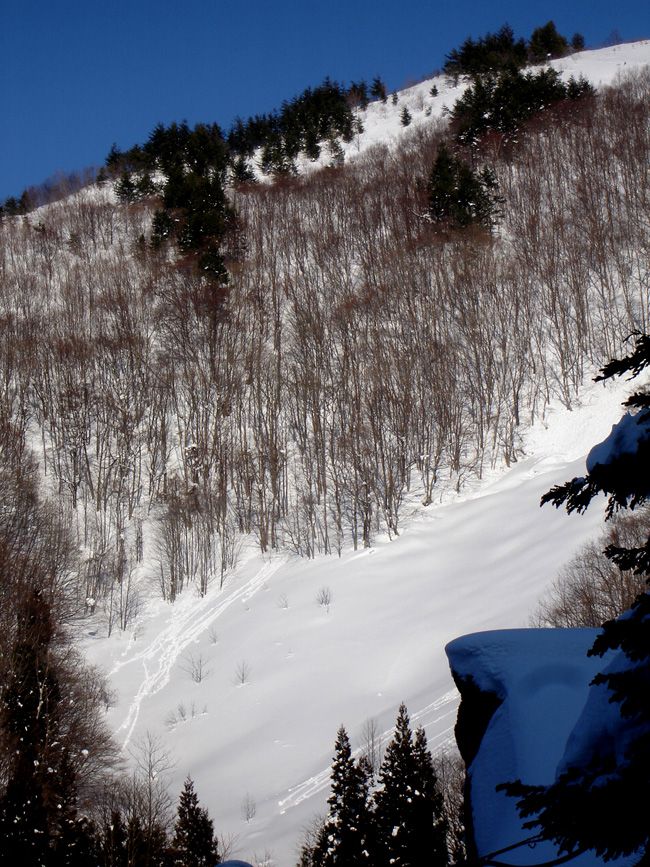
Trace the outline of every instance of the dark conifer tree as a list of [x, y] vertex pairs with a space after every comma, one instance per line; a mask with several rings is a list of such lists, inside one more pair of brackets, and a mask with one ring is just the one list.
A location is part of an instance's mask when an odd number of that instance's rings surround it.
[[213, 867], [220, 863], [220, 859], [212, 821], [204, 808], [200, 807], [192, 779], [188, 777], [181, 794], [170, 852], [170, 863], [184, 867]]
[[111, 812], [111, 817], [102, 830], [100, 850], [101, 854], [101, 862], [104, 867], [128, 867], [128, 832], [121, 811], [116, 809]]
[[9, 747], [8, 753], [11, 758], [5, 795], [0, 803], [0, 837], [3, 841], [2, 850], [3, 863], [20, 864], [47, 865], [50, 835], [51, 802], [57, 775], [50, 768], [57, 769], [57, 763], [48, 746], [57, 740], [58, 706], [60, 702], [59, 684], [50, 664], [50, 647], [53, 635], [53, 625], [49, 607], [41, 592], [33, 589], [20, 606], [17, 619], [17, 632], [9, 676], [0, 707], [0, 724]]
[[447, 836], [447, 824], [444, 814], [444, 804], [433, 764], [432, 756], [429, 750], [425, 732], [421, 726], [415, 731], [413, 751], [417, 772], [415, 792], [416, 797], [413, 806], [413, 822], [416, 827], [415, 834], [422, 842], [423, 861], [430, 864], [443, 865], [447, 863], [448, 857], [446, 840]]
[[231, 169], [233, 183], [243, 184], [254, 183], [256, 179], [253, 171], [246, 159], [245, 155], [241, 155], [233, 161]]
[[128, 171], [124, 171], [115, 186], [115, 193], [120, 201], [124, 203], [132, 203], [137, 197], [137, 188]]
[[575, 52], [579, 52], [585, 50], [585, 41], [584, 37], [581, 33], [577, 32], [572, 36], [571, 43], [571, 47]]
[[412, 118], [411, 114], [406, 106], [404, 106], [401, 112], [400, 119], [401, 125], [406, 127], [411, 124]]
[[98, 854], [98, 843], [96, 829], [91, 821], [78, 815], [76, 775], [67, 748], [63, 753], [57, 776], [54, 808], [53, 813], [55, 822], [50, 822], [50, 831], [52, 850], [50, 861], [51, 867], [85, 867], [96, 862]]
[[370, 853], [372, 846], [370, 838], [369, 791], [369, 770], [367, 764], [358, 764], [353, 760], [349, 739], [345, 730], [342, 726], [338, 732], [332, 769], [331, 794], [328, 800], [329, 812], [312, 855], [312, 864], [316, 867], [355, 867], [372, 864]]
[[427, 189], [428, 195], [428, 215], [434, 223], [440, 223], [450, 228], [462, 228], [472, 224], [476, 224], [490, 230], [500, 215], [500, 210], [503, 200], [499, 194], [496, 179], [491, 170], [486, 167], [480, 171], [475, 171], [459, 157], [453, 156], [443, 142], [440, 146], [430, 175]]
[[442, 816], [442, 804], [425, 739], [422, 734], [418, 736], [417, 748], [414, 743], [406, 707], [402, 704], [399, 710], [393, 739], [387, 748], [379, 775], [380, 787], [375, 796], [375, 818], [377, 841], [376, 855], [373, 863], [379, 867], [394, 865], [401, 867], [419, 867], [423, 864], [445, 865], [447, 861], [444, 820]]
[[387, 102], [387, 89], [382, 79], [377, 75], [373, 80], [370, 90], [370, 95], [375, 99], [381, 100], [382, 104]]
[[535, 29], [531, 35], [528, 48], [530, 59], [534, 62], [541, 62], [547, 59], [560, 57], [567, 53], [569, 47], [566, 38], [559, 33], [553, 21], [549, 21], [543, 26]]
[[359, 82], [352, 82], [348, 89], [348, 100], [352, 106], [364, 109], [367, 107], [369, 101], [368, 96], [368, 88], [366, 82], [362, 80]]

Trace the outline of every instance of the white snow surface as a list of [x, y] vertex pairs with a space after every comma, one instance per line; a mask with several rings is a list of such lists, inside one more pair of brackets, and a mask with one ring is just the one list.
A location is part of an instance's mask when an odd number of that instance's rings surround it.
[[[629, 383], [586, 387], [580, 408], [570, 411], [556, 407], [526, 435], [527, 457], [508, 469], [502, 467], [458, 494], [443, 490], [435, 504], [421, 509], [396, 540], [380, 539], [373, 548], [308, 561], [282, 554], [266, 557], [248, 552], [221, 591], [216, 582], [202, 599], [190, 587], [173, 605], [151, 597], [131, 631], [101, 638], [101, 625], [86, 629], [87, 657], [107, 670], [118, 697], [107, 718], [127, 756], [146, 732], [160, 738], [177, 762], [168, 782], [176, 793], [189, 772], [220, 833], [237, 838], [233, 855], [250, 859], [269, 849], [277, 867], [294, 865], [302, 828], [326, 806], [332, 749], [338, 726], [345, 723], [355, 747], [360, 747], [364, 722], [374, 719], [387, 742], [400, 701], [406, 701], [413, 725], [424, 725], [433, 751], [452, 744], [457, 701], [443, 646], [459, 635], [479, 630], [526, 626], [532, 609], [563, 563], [601, 526], [602, 510], [596, 502], [585, 516], [570, 517], [549, 507], [539, 510], [540, 496], [551, 487], [583, 471], [587, 444], [603, 438], [629, 389]], [[202, 658], [206, 672], [199, 684], [190, 677], [191, 664]], [[329, 611], [317, 603], [317, 596], [324, 586], [332, 591]], [[244, 818], [244, 800], [255, 802], [255, 815]], [[249, 669], [241, 684], [242, 662]]]

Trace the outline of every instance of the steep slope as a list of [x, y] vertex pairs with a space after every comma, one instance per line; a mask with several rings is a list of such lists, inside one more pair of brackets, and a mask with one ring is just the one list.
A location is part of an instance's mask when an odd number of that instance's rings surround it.
[[[445, 116], [468, 85], [462, 82], [455, 85], [444, 74], [425, 80], [398, 92], [396, 103], [389, 97], [386, 103], [375, 101], [359, 114], [364, 129], [349, 143], [341, 143], [346, 160], [354, 159], [376, 145], [394, 146], [406, 135], [410, 135], [417, 129], [431, 124], [432, 119]], [[635, 43], [615, 45], [608, 48], [579, 52], [560, 59], [550, 61], [548, 65], [559, 72], [566, 82], [572, 77], [585, 76], [597, 89], [613, 84], [620, 76], [640, 67], [647, 65], [650, 59], [650, 40]], [[327, 164], [329, 157], [325, 152], [319, 160], [312, 162], [304, 158], [300, 164], [301, 170], [309, 170]], [[403, 127], [401, 120], [402, 111], [406, 106], [411, 116], [410, 127]], [[437, 91], [435, 97], [430, 94], [434, 85]]]
[[[173, 605], [151, 600], [131, 631], [109, 639], [87, 638], [88, 656], [107, 667], [118, 698], [108, 717], [127, 752], [147, 731], [165, 741], [177, 764], [170, 780], [175, 790], [190, 772], [221, 833], [235, 836], [235, 852], [248, 858], [270, 850], [277, 865], [293, 864], [300, 832], [314, 813], [322, 812], [327, 795], [331, 745], [338, 725], [345, 723], [356, 747], [362, 747], [364, 723], [372, 718], [387, 741], [398, 703], [405, 700], [415, 723], [424, 725], [433, 750], [452, 743], [457, 700], [442, 647], [455, 636], [475, 630], [525, 625], [536, 600], [577, 546], [598, 528], [602, 516], [595, 510], [582, 520], [568, 521], [554, 510], [538, 510], [539, 497], [553, 484], [580, 471], [588, 444], [606, 435], [622, 390], [591, 387], [585, 393], [582, 407], [571, 412], [559, 408], [527, 435], [528, 458], [461, 493], [445, 492], [440, 501], [414, 516], [403, 535], [391, 542], [384, 539], [366, 551], [307, 561], [276, 554], [266, 560], [255, 554], [244, 560], [221, 592], [214, 588], [201, 600], [188, 591]], [[317, 601], [323, 587], [330, 591], [329, 610]], [[201, 683], [191, 679], [200, 664], [203, 668]]]
[[[512, 205], [497, 243], [432, 244], [417, 210], [417, 191], [436, 142], [435, 122], [459, 92], [440, 80], [437, 98], [425, 82], [365, 112], [364, 131], [347, 147], [351, 172], [331, 173], [236, 193], [246, 233], [233, 259], [229, 316], [222, 316], [197, 277], [174, 267], [171, 252], [150, 247], [151, 204], [116, 209], [111, 189], [96, 189], [7, 225], [3, 254], [2, 411], [20, 421], [41, 463], [45, 487], [62, 502], [83, 550], [77, 601], [98, 613], [79, 620], [89, 657], [107, 669], [117, 696], [108, 718], [128, 757], [147, 730], [169, 748], [177, 764], [169, 783], [176, 792], [189, 771], [223, 835], [234, 834], [236, 851], [251, 857], [270, 849], [276, 865], [292, 865], [300, 829], [325, 803], [331, 748], [337, 727], [344, 722], [358, 746], [368, 719], [387, 737], [399, 702], [406, 700], [414, 722], [425, 725], [434, 750], [451, 740], [456, 700], [442, 648], [452, 637], [472, 630], [523, 625], [539, 595], [561, 565], [598, 523], [597, 511], [573, 523], [536, 506], [543, 491], [579, 470], [589, 445], [606, 433], [621, 394], [587, 388], [581, 410], [547, 409], [553, 397], [573, 406], [576, 386], [632, 328], [648, 324], [646, 236], [642, 221], [645, 190], [636, 183], [646, 139], [632, 142], [620, 125], [609, 151], [594, 137], [604, 170], [595, 185], [588, 148], [566, 178], [565, 163], [584, 129], [543, 130], [522, 149], [527, 169], [504, 160], [498, 175]], [[557, 60], [565, 75], [586, 73], [598, 84], [650, 61], [650, 42]], [[524, 420], [544, 412], [546, 419], [521, 441]], [[339, 548], [342, 555], [301, 560], [295, 555]], [[539, 161], [563, 135], [560, 145], [540, 172]], [[185, 558], [193, 562], [179, 582], [174, 570]], [[404, 104], [414, 116], [408, 129], [399, 124]], [[132, 596], [113, 606], [113, 593], [136, 591]]]

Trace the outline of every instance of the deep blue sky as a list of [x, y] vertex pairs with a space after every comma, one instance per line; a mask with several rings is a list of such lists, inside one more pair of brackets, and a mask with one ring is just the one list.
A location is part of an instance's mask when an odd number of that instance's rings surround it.
[[626, 41], [650, 36], [650, 0], [439, 0], [322, 0], [280, 0], [274, 3], [257, 0], [43, 0], [0, 0], [0, 199], [20, 193], [27, 185], [37, 184], [58, 171], [71, 171], [102, 163], [113, 141], [123, 148], [145, 140], [155, 123], [216, 121], [227, 128], [235, 116], [267, 111], [327, 76], [347, 82], [380, 74], [392, 90], [442, 66], [445, 54], [468, 36], [496, 30], [507, 20], [518, 35], [528, 36], [533, 27], [552, 19], [566, 36], [582, 31], [589, 46], [599, 47], [615, 29]]

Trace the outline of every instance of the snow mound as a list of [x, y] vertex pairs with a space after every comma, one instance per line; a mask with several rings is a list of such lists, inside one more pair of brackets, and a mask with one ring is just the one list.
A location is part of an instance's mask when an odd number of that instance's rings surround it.
[[[513, 799], [494, 789], [498, 784], [520, 779], [525, 783], [543, 785], [553, 783], [559, 765], [563, 764], [566, 745], [588, 701], [591, 679], [603, 668], [603, 659], [586, 656], [598, 631], [591, 629], [523, 629], [476, 633], [456, 639], [445, 648], [452, 670], [459, 682], [471, 678], [483, 693], [494, 693], [501, 701], [488, 724], [475, 757], [468, 768], [473, 834], [479, 856], [485, 856], [527, 840], [532, 832], [523, 828]], [[558, 852], [552, 844], [544, 843], [533, 846], [522, 845], [498, 857], [505, 863], [536, 864], [557, 858]], [[603, 862], [588, 852], [573, 862], [584, 866]]]

